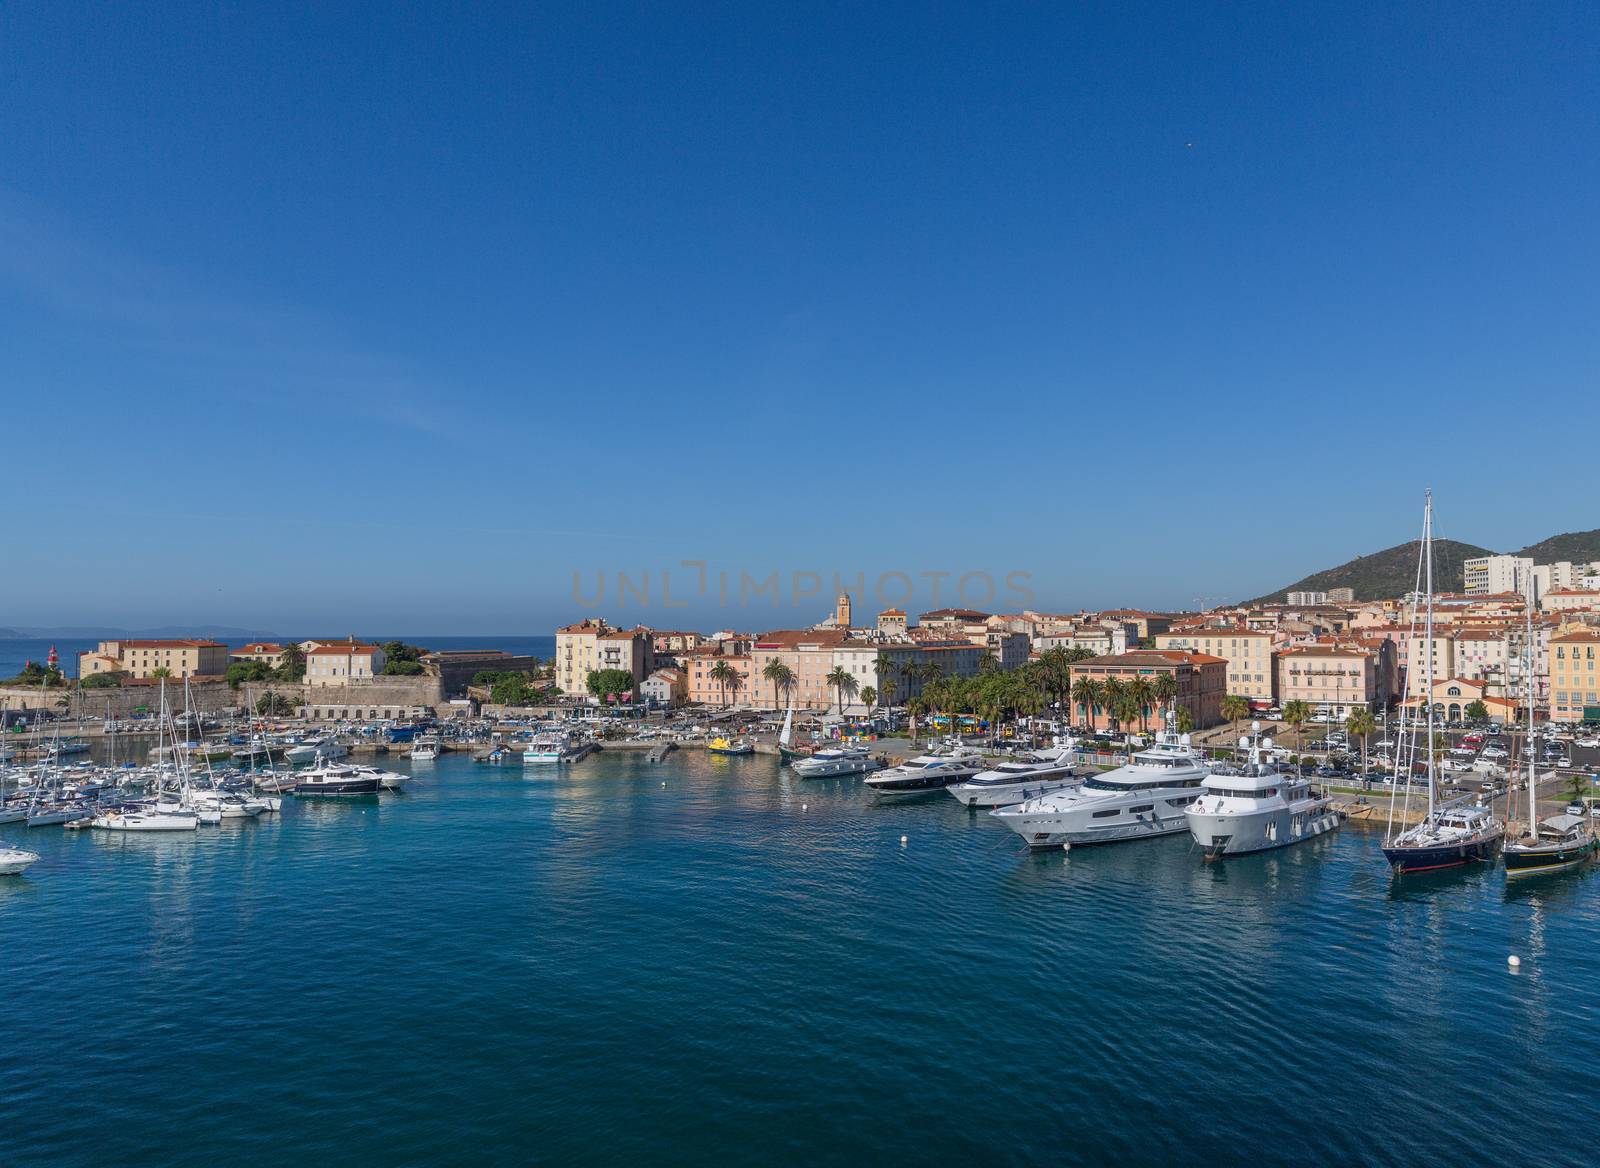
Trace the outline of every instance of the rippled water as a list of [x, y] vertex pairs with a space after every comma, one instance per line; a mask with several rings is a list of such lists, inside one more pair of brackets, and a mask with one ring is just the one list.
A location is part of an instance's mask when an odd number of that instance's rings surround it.
[[[369, 804], [288, 803], [282, 816], [177, 839], [0, 827], [0, 838], [44, 853], [26, 879], [0, 881], [0, 942], [9, 994], [0, 1083], [0, 1162], [64, 1165], [559, 1163], [955, 1162], [1424, 1164], [1503, 1151], [1525, 1130], [1576, 1133], [1587, 1127], [1600, 1050], [1594, 1026], [1599, 878], [1557, 877], [1510, 896], [1498, 870], [1392, 885], [1373, 835], [1354, 830], [1277, 854], [1204, 865], [1181, 838], [1029, 856], [1009, 832], [945, 798], [875, 807], [855, 780], [798, 781], [768, 758], [728, 759], [683, 752], [661, 765], [611, 754], [539, 780], [446, 758], [408, 794]], [[1583, 1140], [1563, 1139], [1541, 1163], [1588, 1163]]]

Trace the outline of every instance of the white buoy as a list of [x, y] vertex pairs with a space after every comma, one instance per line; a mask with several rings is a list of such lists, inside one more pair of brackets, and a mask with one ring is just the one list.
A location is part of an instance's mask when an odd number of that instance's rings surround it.
[[667, 785], [666, 781], [662, 781], [661, 785], [664, 789]]
[[902, 835], [900, 842], [902, 846], [906, 845], [908, 841], [908, 836]]
[[1521, 962], [1519, 957], [1515, 954], [1508, 956], [1507, 961], [1509, 967], [1514, 968], [1520, 967]]
[[808, 804], [802, 804], [802, 810], [804, 811], [808, 810]]

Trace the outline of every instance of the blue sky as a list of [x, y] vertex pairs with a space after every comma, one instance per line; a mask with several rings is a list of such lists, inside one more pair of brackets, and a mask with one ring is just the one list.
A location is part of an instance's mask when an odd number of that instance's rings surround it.
[[[1035, 607], [1174, 606], [1255, 593], [1416, 534], [1423, 486], [1436, 489], [1441, 534], [1505, 549], [1600, 522], [1591, 492], [1550, 490], [1544, 469], [1597, 420], [1600, 13], [1593, 5], [603, 5], [122, 7], [19, 3], [0, 10], [0, 366], [14, 525], [1, 544], [0, 625], [205, 622], [260, 627], [367, 626], [446, 633], [536, 631], [583, 613], [572, 575], [679, 572], [779, 574], [908, 575], [928, 604], [927, 572], [1025, 573]], [[720, 609], [714, 585], [665, 611], [604, 603], [614, 619], [754, 628], [815, 618], [813, 602]]]

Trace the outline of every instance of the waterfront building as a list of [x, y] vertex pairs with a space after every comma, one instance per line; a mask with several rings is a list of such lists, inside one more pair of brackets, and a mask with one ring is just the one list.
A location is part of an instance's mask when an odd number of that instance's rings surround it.
[[1241, 626], [1212, 627], [1193, 629], [1174, 629], [1154, 637], [1156, 649], [1193, 650], [1226, 660], [1227, 693], [1250, 699], [1254, 705], [1264, 708], [1275, 703], [1277, 683], [1274, 649], [1279, 639], [1277, 634]]
[[223, 676], [228, 666], [228, 647], [221, 642], [204, 639], [117, 639], [101, 641], [96, 650], [79, 655], [79, 677], [116, 671], [135, 679], [151, 678], [164, 669], [163, 675], [176, 679]]
[[306, 654], [305, 684], [314, 687], [342, 686], [359, 681], [369, 681], [380, 674], [387, 662], [386, 655], [380, 646], [352, 641], [319, 643]]
[[1597, 650], [1600, 646], [1600, 631], [1588, 626], [1567, 625], [1550, 637], [1550, 718], [1555, 721], [1583, 722], [1592, 709], [1596, 720], [1600, 720], [1600, 672], [1597, 668]]
[[230, 662], [259, 661], [271, 667], [276, 668], [282, 665], [285, 646], [277, 643], [253, 642], [234, 650], [228, 654]]
[[[717, 646], [703, 646], [689, 653], [680, 655], [680, 668], [684, 669], [687, 700], [713, 706], [728, 706], [758, 702], [761, 695], [753, 686], [759, 679], [759, 673], [752, 669], [752, 658], [744, 654], [722, 652]], [[734, 672], [735, 679], [721, 682], [711, 674], [718, 663], [727, 663]]]
[[[1516, 700], [1491, 694], [1487, 683], [1465, 678], [1448, 678], [1436, 682], [1431, 694], [1437, 717], [1445, 721], [1460, 721], [1467, 717], [1466, 710], [1476, 702], [1482, 702], [1489, 718], [1502, 720], [1508, 724], [1515, 723], [1519, 716], [1519, 704]], [[1419, 692], [1405, 700], [1403, 707], [1412, 711], [1424, 711], [1426, 698]]]
[[1278, 653], [1278, 701], [1284, 705], [1294, 701], [1304, 702], [1316, 713], [1332, 714], [1342, 719], [1357, 709], [1375, 710], [1386, 704], [1387, 694], [1380, 691], [1380, 651], [1357, 644], [1314, 644], [1288, 646]]
[[688, 688], [685, 671], [678, 668], [656, 668], [640, 685], [640, 697], [663, 707], [677, 707], [687, 700]]
[[[1125, 683], [1141, 678], [1152, 681], [1161, 674], [1172, 675], [1177, 685], [1174, 705], [1189, 710], [1195, 729], [1204, 729], [1221, 723], [1221, 702], [1227, 691], [1227, 662], [1222, 658], [1187, 650], [1136, 649], [1122, 654], [1099, 657], [1077, 662], [1071, 666], [1070, 676], [1073, 686], [1083, 677], [1100, 684], [1112, 678]], [[1113, 719], [1110, 712], [1098, 705], [1091, 708], [1074, 701], [1075, 720], [1097, 729], [1108, 728]], [[1147, 722], [1153, 719], [1159, 725], [1160, 713], [1152, 702], [1147, 714]]]

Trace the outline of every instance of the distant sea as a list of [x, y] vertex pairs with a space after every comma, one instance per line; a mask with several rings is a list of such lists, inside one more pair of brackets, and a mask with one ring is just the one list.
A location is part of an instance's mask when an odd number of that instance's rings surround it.
[[[374, 635], [368, 639], [380, 643], [396, 639], [430, 649], [449, 650], [485, 648], [502, 650], [515, 655], [529, 655], [549, 660], [556, 653], [554, 636], [408, 636]], [[0, 639], [0, 678], [14, 677], [28, 661], [44, 661], [53, 646], [56, 650], [60, 664], [68, 676], [76, 676], [79, 653], [97, 648], [100, 639]], [[307, 635], [264, 638], [285, 643], [310, 639]], [[232, 640], [229, 647], [244, 645], [246, 641]]]

